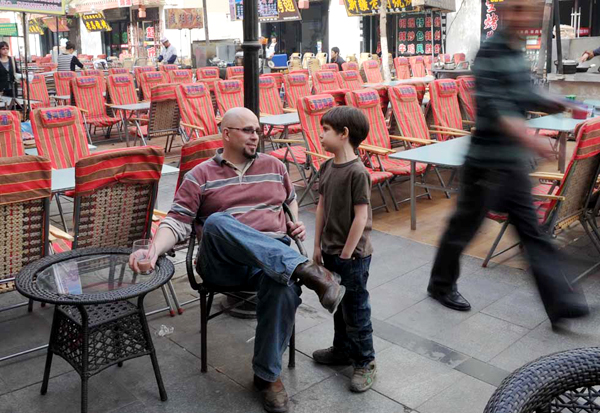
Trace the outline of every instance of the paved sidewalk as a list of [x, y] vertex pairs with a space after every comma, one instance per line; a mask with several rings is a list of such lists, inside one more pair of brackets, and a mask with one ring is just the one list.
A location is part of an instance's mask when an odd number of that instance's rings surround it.
[[[305, 289], [297, 316], [297, 364], [295, 370], [284, 367], [283, 378], [295, 412], [363, 412], [480, 413], [497, 385], [510, 371], [540, 356], [560, 350], [598, 345], [600, 316], [596, 310], [588, 319], [570, 323], [571, 334], [559, 334], [552, 332], [531, 277], [526, 272], [501, 266], [483, 269], [479, 259], [463, 257], [460, 290], [472, 302], [473, 310], [465, 313], [448, 310], [426, 296], [426, 286], [436, 248], [375, 231], [373, 235], [374, 253], [369, 283], [379, 373], [373, 389], [363, 394], [353, 394], [348, 391], [350, 368], [337, 369], [316, 365], [311, 358], [313, 350], [330, 346], [333, 335], [332, 317], [320, 307], [316, 295]], [[259, 396], [252, 390], [251, 362], [256, 321], [239, 319], [224, 315], [209, 322], [209, 373], [200, 373], [199, 309], [196, 304], [186, 307], [184, 314], [171, 318], [165, 312], [149, 318], [154, 331], [164, 324], [175, 328], [173, 334], [163, 337], [153, 336], [169, 400], [160, 401], [149, 357], [126, 361], [122, 368], [111, 367], [90, 380], [90, 412], [175, 412], [179, 413], [262, 412]], [[38, 353], [0, 364], [0, 413], [62, 413], [79, 412], [80, 378], [67, 363], [55, 356], [47, 396], [40, 395], [45, 354]], [[24, 308], [0, 313], [0, 356], [48, 342], [52, 306], [36, 307], [30, 315]], [[569, 275], [575, 274], [600, 258], [586, 239], [582, 238], [566, 249], [570, 261]], [[175, 284], [181, 302], [193, 297], [183, 264], [177, 264]], [[590, 305], [600, 305], [600, 275], [594, 274], [582, 283]], [[176, 177], [165, 177], [161, 185], [160, 208], [168, 209]], [[306, 246], [312, 246], [314, 214], [306, 209], [300, 215], [310, 231]], [[159, 292], [147, 297], [148, 311], [165, 304]], [[2, 304], [22, 300], [16, 293], [1, 296]]]

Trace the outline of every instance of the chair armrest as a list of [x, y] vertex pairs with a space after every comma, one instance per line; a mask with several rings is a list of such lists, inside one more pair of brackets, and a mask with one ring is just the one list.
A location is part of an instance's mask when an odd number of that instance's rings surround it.
[[398, 136], [390, 135], [390, 139], [399, 141], [403, 141], [415, 143], [428, 145], [429, 144], [437, 143], [437, 141], [433, 140], [410, 137]]
[[291, 139], [270, 139], [271, 142], [278, 143], [295, 143], [304, 144], [304, 142], [303, 140]]
[[104, 106], [111, 107], [111, 108], [116, 105], [108, 103], [105, 102], [104, 104], [106, 105]]
[[87, 110], [82, 108], [78, 108], [79, 110], [85, 114], [87, 114], [90, 112]]
[[205, 129], [199, 126], [194, 125], [182, 122], [180, 122], [180, 125], [193, 129], [204, 131]]
[[320, 158], [325, 159], [330, 159], [333, 157], [325, 155], [324, 155], [309, 151], [306, 151], [306, 154]]
[[260, 117], [270, 116], [274, 116], [273, 115], [269, 113], [265, 113], [261, 112], [260, 115]]
[[538, 179], [548, 180], [561, 181], [565, 178], [563, 173], [543, 172], [534, 172], [529, 174], [530, 177]]
[[462, 123], [466, 125], [475, 125], [475, 122], [474, 121], [466, 120], [462, 120]]
[[467, 133], [467, 132], [463, 130], [445, 126], [437, 125], [430, 125], [430, 131], [432, 127], [433, 128], [444, 131], [447, 131], [459, 133]]
[[149, 120], [149, 118], [142, 118], [134, 117], [130, 117], [129, 120], [141, 122], [148, 122]]
[[58, 239], [61, 239], [69, 241], [74, 241], [74, 237], [67, 233], [52, 225], [51, 224], [49, 228], [50, 234], [51, 234]]
[[366, 144], [360, 144], [359, 149], [378, 155], [382, 155], [384, 156], [391, 153], [395, 153], [395, 150], [370, 145]]
[[449, 136], [462, 137], [469, 133], [465, 131], [464, 131], [461, 133], [448, 130], [441, 129], [439, 130], [429, 130], [428, 132], [431, 134], [443, 134]]
[[532, 194], [532, 196], [536, 198], [540, 198], [550, 200], [564, 201], [567, 198], [563, 196], [562, 196], [547, 194]]
[[[156, 209], [154, 209], [153, 214], [153, 221], [156, 221], [160, 219], [165, 218], [168, 214], [168, 212], [166, 212]], [[156, 220], [155, 218], [156, 216]]]
[[291, 108], [285, 108], [283, 109], [284, 113], [297, 113], [297, 109]]

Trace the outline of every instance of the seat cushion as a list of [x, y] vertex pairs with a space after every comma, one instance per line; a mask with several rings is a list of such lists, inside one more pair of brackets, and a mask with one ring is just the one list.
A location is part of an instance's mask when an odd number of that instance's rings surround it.
[[386, 180], [390, 179], [394, 176], [391, 172], [375, 171], [369, 168], [366, 168], [370, 175], [372, 183], [373, 184], [375, 185], [383, 182]]
[[86, 123], [97, 127], [108, 127], [120, 122], [121, 120], [117, 118], [111, 117], [107, 115], [102, 115], [98, 116], [86, 116]]
[[292, 146], [288, 148], [286, 147], [282, 148], [269, 152], [269, 154], [282, 161], [292, 162], [294, 161], [289, 151], [291, 151], [298, 164], [306, 164], [306, 149], [301, 146]]

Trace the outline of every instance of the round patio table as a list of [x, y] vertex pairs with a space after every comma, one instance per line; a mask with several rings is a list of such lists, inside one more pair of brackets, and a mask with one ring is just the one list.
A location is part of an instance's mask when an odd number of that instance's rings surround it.
[[167, 397], [144, 310], [143, 301], [146, 295], [169, 281], [174, 273], [174, 265], [165, 256], [158, 259], [155, 269], [148, 275], [136, 274], [128, 267], [130, 248], [85, 248], [47, 256], [23, 268], [16, 278], [16, 288], [23, 295], [34, 300], [55, 305], [41, 394], [46, 395], [53, 355], [62, 356], [81, 376], [81, 412], [87, 412], [87, 400], [88, 378], [115, 364], [122, 366], [123, 361], [146, 355], [150, 356], [162, 401], [166, 401]]

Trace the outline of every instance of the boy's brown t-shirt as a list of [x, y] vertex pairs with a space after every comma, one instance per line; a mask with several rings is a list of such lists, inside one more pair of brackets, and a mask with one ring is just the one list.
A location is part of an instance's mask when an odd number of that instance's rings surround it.
[[372, 227], [372, 211], [370, 207], [371, 183], [370, 175], [358, 157], [357, 159], [343, 164], [335, 164], [331, 158], [321, 166], [320, 175], [319, 193], [323, 197], [324, 207], [324, 225], [321, 240], [321, 248], [323, 252], [333, 255], [341, 254], [349, 234], [354, 218], [354, 205], [369, 204], [367, 221], [364, 231], [352, 256], [366, 257], [372, 254], [372, 246], [370, 240], [370, 234]]

